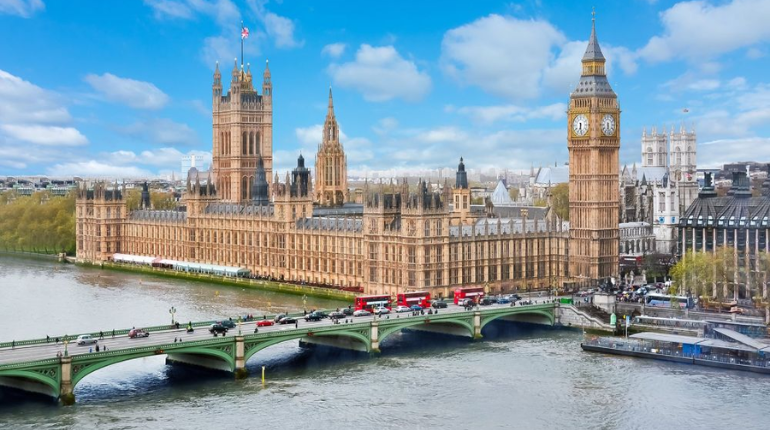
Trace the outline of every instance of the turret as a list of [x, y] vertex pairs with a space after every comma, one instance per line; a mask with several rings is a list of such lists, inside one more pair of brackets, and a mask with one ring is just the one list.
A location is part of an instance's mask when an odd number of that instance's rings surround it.
[[215, 71], [213, 77], [212, 93], [213, 99], [213, 104], [216, 106], [220, 102], [222, 94], [222, 90], [221, 75], [219, 68], [219, 61], [216, 62]]
[[271, 74], [269, 68], [269, 62], [267, 59], [265, 69], [263, 75], [263, 84], [262, 88], [263, 102], [266, 105], [270, 105], [272, 98], [272, 91]]

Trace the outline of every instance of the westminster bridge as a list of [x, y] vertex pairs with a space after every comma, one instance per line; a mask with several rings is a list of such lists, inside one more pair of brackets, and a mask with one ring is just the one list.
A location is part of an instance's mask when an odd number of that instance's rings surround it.
[[[77, 346], [73, 341], [78, 335], [65, 335], [71, 342], [63, 343], [64, 336], [22, 341], [0, 343], [0, 385], [51, 396], [66, 404], [74, 403], [74, 388], [84, 378], [93, 372], [111, 365], [134, 359], [165, 354], [169, 362], [178, 362], [235, 373], [236, 378], [247, 377], [246, 363], [254, 354], [272, 345], [293, 340], [372, 353], [379, 353], [381, 343], [390, 335], [404, 329], [409, 329], [462, 336], [479, 339], [484, 326], [496, 319], [547, 325], [574, 325], [560, 322], [561, 317], [574, 322], [574, 307], [549, 302], [540, 304], [494, 305], [467, 310], [462, 307], [453, 305], [432, 314], [393, 313], [389, 315], [357, 317], [335, 323], [328, 319], [315, 322], [306, 322], [300, 318], [298, 324], [258, 327], [258, 333], [253, 333], [259, 319], [240, 323], [225, 336], [214, 336], [207, 330], [212, 321], [191, 323], [198, 329], [188, 334], [185, 327], [165, 326], [144, 328], [153, 334], [145, 338], [127, 338], [128, 329], [103, 332], [104, 338], [98, 341], [100, 352], [92, 352], [91, 346]], [[101, 332], [85, 333], [99, 338]]]

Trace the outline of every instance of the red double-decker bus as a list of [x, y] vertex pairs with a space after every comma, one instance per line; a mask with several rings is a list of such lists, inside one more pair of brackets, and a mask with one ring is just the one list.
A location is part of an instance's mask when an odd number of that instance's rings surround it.
[[485, 295], [483, 287], [467, 287], [465, 288], [459, 288], [454, 291], [454, 304], [458, 305], [462, 303], [463, 300], [467, 299], [471, 299], [477, 302], [481, 300]]
[[430, 293], [426, 291], [418, 291], [416, 292], [411, 292], [401, 293], [397, 295], [397, 305], [409, 307], [413, 305], [418, 305], [424, 308], [429, 307], [431, 298]]
[[380, 307], [391, 308], [391, 299], [389, 295], [369, 295], [365, 296], [357, 296], [355, 299], [355, 310], [361, 310], [363, 309], [371, 311], [372, 310]]

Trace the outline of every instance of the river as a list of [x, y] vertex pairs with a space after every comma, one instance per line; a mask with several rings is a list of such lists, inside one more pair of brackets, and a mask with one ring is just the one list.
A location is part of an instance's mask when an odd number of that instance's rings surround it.
[[[76, 388], [77, 405], [64, 408], [40, 398], [0, 388], [0, 427], [6, 429], [217, 429], [332, 428], [371, 427], [379, 429], [504, 429], [693, 429], [714, 428], [769, 429], [770, 377], [742, 372], [727, 371], [648, 360], [585, 353], [578, 347], [583, 333], [570, 330], [550, 330], [506, 323], [493, 323], [484, 328], [484, 341], [411, 333], [392, 335], [381, 345], [382, 353], [377, 357], [331, 349], [302, 349], [296, 341], [278, 344], [256, 354], [247, 364], [252, 377], [236, 382], [232, 376], [165, 364], [163, 356], [133, 360], [102, 369], [86, 377]], [[178, 320], [205, 320], [228, 315], [301, 310], [302, 297], [89, 268], [43, 260], [0, 255], [0, 341], [78, 332], [104, 327], [152, 326], [170, 322], [169, 307], [175, 306]], [[328, 308], [340, 303], [308, 297], [307, 307]], [[258, 376], [262, 365], [267, 367], [265, 387]]]

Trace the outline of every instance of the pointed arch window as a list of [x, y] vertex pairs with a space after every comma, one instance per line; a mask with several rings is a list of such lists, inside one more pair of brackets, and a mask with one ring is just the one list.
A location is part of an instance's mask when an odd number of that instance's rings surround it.
[[241, 155], [247, 155], [248, 138], [248, 134], [247, 132], [243, 132], [242, 135], [242, 148]]

